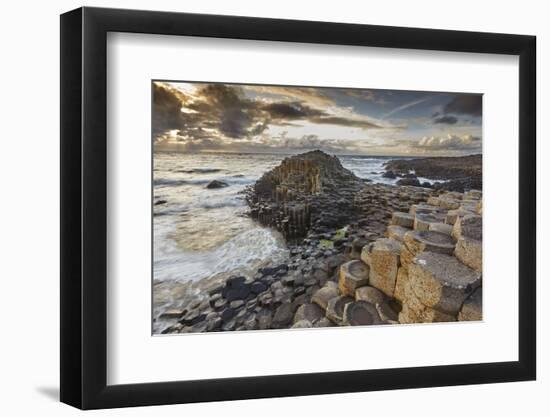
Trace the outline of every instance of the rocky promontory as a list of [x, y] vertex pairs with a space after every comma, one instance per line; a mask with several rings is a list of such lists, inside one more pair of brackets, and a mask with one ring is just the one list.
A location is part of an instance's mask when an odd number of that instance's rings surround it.
[[363, 187], [365, 182], [343, 167], [338, 158], [319, 151], [312, 151], [283, 159], [281, 164], [263, 175], [247, 193], [251, 216], [259, 220], [262, 224], [276, 228], [288, 239], [304, 237], [310, 229], [317, 232], [322, 232], [348, 224], [356, 219], [357, 213], [354, 206], [350, 203]]

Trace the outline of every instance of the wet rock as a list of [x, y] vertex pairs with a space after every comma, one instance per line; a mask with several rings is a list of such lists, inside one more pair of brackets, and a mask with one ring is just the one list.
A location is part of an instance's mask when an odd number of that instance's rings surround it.
[[385, 297], [383, 293], [379, 290], [373, 287], [369, 286], [363, 286], [365, 287], [358, 288], [355, 293], [355, 301], [365, 301], [374, 305], [383, 303], [385, 301]]
[[235, 316], [236, 312], [234, 309], [230, 308], [227, 308], [221, 312], [220, 316], [223, 322], [225, 323], [229, 321]]
[[167, 200], [161, 200], [163, 199], [155, 201], [154, 205], [156, 206], [166, 204], [167, 202]]
[[261, 309], [256, 316], [258, 324], [258, 328], [261, 330], [269, 329], [271, 325], [272, 317], [272, 316], [271, 312], [267, 309]]
[[220, 329], [223, 323], [223, 321], [220, 317], [216, 317], [208, 320], [207, 323], [206, 331], [210, 332], [215, 331]]
[[218, 180], [214, 180], [207, 184], [206, 188], [211, 189], [217, 189], [227, 187], [228, 185], [226, 182]]
[[181, 323], [185, 325], [190, 326], [194, 325], [202, 321], [206, 318], [206, 314], [204, 314], [200, 312], [195, 310], [188, 313], [180, 320]]
[[221, 309], [225, 307], [228, 303], [228, 301], [222, 298], [218, 298], [214, 303], [213, 307], [216, 309]]
[[377, 288], [387, 295], [391, 297], [393, 296], [398, 267], [400, 266], [400, 260], [401, 244], [394, 239], [382, 238], [370, 244], [362, 250], [361, 259], [370, 267], [369, 280], [369, 285]]
[[244, 301], [242, 300], [235, 300], [231, 302], [230, 303], [230, 307], [235, 310], [236, 310], [244, 306]]
[[250, 287], [251, 292], [255, 294], [259, 294], [267, 290], [268, 287], [267, 286], [264, 282], [258, 281], [253, 282]]
[[356, 289], [368, 284], [369, 272], [369, 267], [363, 262], [359, 260], [353, 260], [340, 265], [339, 282], [339, 290], [345, 295], [354, 296]]
[[392, 179], [396, 179], [397, 177], [397, 175], [392, 171], [386, 171], [382, 176], [382, 177]]
[[482, 288], [480, 287], [471, 294], [465, 301], [458, 315], [458, 321], [482, 321]]
[[300, 306], [296, 311], [294, 318], [294, 323], [301, 321], [308, 321], [312, 323], [316, 322], [326, 315], [325, 314], [324, 310], [320, 308], [317, 304], [312, 303], [308, 303]]
[[171, 319], [175, 318], [179, 318], [185, 314], [186, 314], [187, 310], [185, 309], [177, 308], [173, 308], [165, 311], [159, 316], [162, 318], [167, 318]]
[[290, 324], [293, 318], [293, 308], [291, 303], [282, 303], [277, 309], [274, 315], [272, 320], [271, 327], [276, 329], [287, 328]]
[[464, 300], [481, 284], [481, 275], [464, 265], [455, 258], [451, 256], [430, 252], [422, 252], [414, 258], [413, 262], [409, 267], [409, 282], [414, 292], [423, 305], [451, 315], [456, 315], [460, 309]]
[[336, 286], [330, 285], [326, 285], [320, 289], [313, 294], [311, 301], [316, 304], [324, 310], [327, 310], [328, 302], [335, 297], [338, 296], [338, 290]]
[[378, 303], [380, 304], [376, 304], [376, 308], [381, 320], [387, 322], [397, 322], [398, 320], [398, 314], [395, 310], [391, 308], [389, 304], [385, 303]]
[[326, 317], [332, 321], [337, 324], [341, 324], [343, 319], [343, 315], [346, 304], [354, 302], [354, 299], [348, 296], [338, 296], [331, 299], [328, 303], [326, 313]]
[[396, 184], [402, 186], [421, 186], [421, 185], [420, 181], [416, 178], [402, 178], [397, 181]]
[[313, 325], [314, 328], [319, 328], [332, 327], [336, 326], [333, 322], [326, 317], [323, 317], [315, 323]]
[[310, 321], [306, 320], [301, 320], [294, 323], [291, 328], [309, 328], [313, 327], [313, 325]]
[[343, 314], [343, 325], [357, 326], [372, 325], [382, 324], [382, 322], [376, 307], [372, 304], [365, 301], [356, 301], [345, 304]]

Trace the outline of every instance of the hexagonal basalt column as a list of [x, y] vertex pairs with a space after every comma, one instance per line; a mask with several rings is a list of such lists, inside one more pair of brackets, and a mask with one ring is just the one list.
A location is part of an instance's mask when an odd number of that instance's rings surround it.
[[473, 269], [478, 272], [482, 273], [482, 242], [478, 240], [463, 236], [459, 238], [456, 247], [454, 254], [462, 263]]
[[369, 276], [369, 267], [363, 262], [359, 260], [352, 260], [341, 265], [339, 273], [339, 290], [345, 295], [354, 296], [357, 288], [367, 285]]
[[414, 223], [414, 217], [412, 214], [401, 212], [394, 212], [392, 215], [391, 224], [400, 226], [411, 229], [413, 227]]
[[355, 302], [348, 303], [344, 305], [343, 320], [343, 325], [349, 325], [354, 326], [383, 324], [376, 307], [372, 304], [365, 301], [357, 301]]
[[424, 251], [428, 251], [450, 255], [453, 254], [455, 247], [455, 240], [450, 236], [443, 233], [432, 231], [410, 231], [405, 234], [404, 239], [404, 244], [401, 253], [401, 264], [406, 268], [411, 264], [414, 257], [419, 253]]
[[430, 252], [422, 252], [416, 256], [409, 266], [409, 283], [415, 294], [423, 305], [451, 315], [456, 315], [460, 309], [464, 301], [481, 283], [481, 274], [464, 265], [452, 256]]
[[398, 267], [400, 266], [400, 259], [401, 245], [397, 240], [386, 238], [382, 238], [368, 245], [363, 249], [361, 257], [364, 262], [370, 267], [369, 282], [370, 285], [379, 289], [387, 295], [391, 297], [393, 296]]
[[464, 303], [458, 315], [458, 321], [482, 321], [482, 289], [480, 286]]

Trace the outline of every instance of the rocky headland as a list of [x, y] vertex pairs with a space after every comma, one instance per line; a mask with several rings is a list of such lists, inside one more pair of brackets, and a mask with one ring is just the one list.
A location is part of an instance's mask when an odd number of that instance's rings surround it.
[[[287, 263], [262, 267], [252, 276], [232, 276], [223, 283], [213, 283], [208, 290], [189, 298], [181, 307], [165, 312], [163, 318], [172, 320], [162, 333], [276, 329], [482, 320], [482, 196], [481, 191], [469, 188], [464, 192], [450, 192], [442, 189], [405, 185], [388, 185], [366, 182], [341, 166], [339, 158], [315, 151], [284, 159], [280, 165], [263, 175], [246, 193], [251, 217], [265, 225], [279, 230], [286, 238], [291, 256]], [[402, 174], [413, 169], [418, 176], [434, 177], [416, 166], [389, 163], [391, 169]], [[461, 178], [458, 173], [447, 176], [438, 172], [438, 178], [447, 181]]]
[[430, 184], [425, 183], [421, 184], [417, 177], [423, 177], [438, 181], [434, 183], [433, 187], [442, 190], [463, 192], [470, 189], [482, 190], [482, 154], [473, 155], [458, 157], [434, 157], [410, 159], [398, 159], [387, 162], [385, 166], [386, 171], [385, 175], [391, 178], [401, 178], [398, 182], [399, 185], [415, 185], [419, 186], [432, 187]]

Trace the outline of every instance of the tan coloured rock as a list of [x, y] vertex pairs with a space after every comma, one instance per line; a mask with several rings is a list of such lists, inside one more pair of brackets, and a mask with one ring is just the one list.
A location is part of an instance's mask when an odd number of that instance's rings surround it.
[[367, 285], [369, 277], [369, 267], [363, 262], [359, 260], [352, 260], [341, 265], [339, 272], [339, 289], [342, 294], [351, 296], [353, 297], [357, 288]]
[[404, 244], [410, 252], [414, 255], [424, 251], [428, 251], [450, 255], [453, 254], [455, 247], [455, 240], [450, 236], [443, 233], [432, 231], [410, 231], [405, 234], [404, 239]]
[[463, 217], [458, 217], [453, 227], [452, 236], [457, 240], [461, 237], [468, 237], [477, 240], [482, 241], [482, 217], [478, 215], [474, 214], [470, 214]]
[[408, 285], [408, 271], [406, 267], [401, 266], [398, 270], [394, 292], [394, 298], [401, 302], [402, 302], [406, 299], [405, 292], [405, 286]]
[[441, 209], [437, 206], [431, 205], [424, 203], [420, 203], [411, 205], [408, 213], [414, 215], [418, 213], [436, 213], [440, 211]]
[[396, 240], [387, 238], [383, 238], [375, 241], [365, 247], [362, 252], [361, 259], [370, 266], [369, 281], [370, 285], [377, 288], [387, 295], [392, 297], [394, 291], [398, 268], [400, 264], [399, 256], [401, 251], [401, 244]]
[[460, 208], [466, 210], [473, 211], [471, 212], [476, 212], [478, 203], [476, 200], [471, 200], [467, 201], [463, 201], [460, 205]]
[[466, 299], [458, 315], [458, 321], [482, 321], [482, 289], [480, 286], [477, 290]]
[[365, 301], [375, 305], [385, 302], [385, 296], [381, 291], [376, 288], [369, 286], [363, 286], [365, 287], [358, 288], [355, 293], [355, 301]]
[[390, 238], [394, 239], [400, 242], [402, 242], [404, 236], [406, 232], [411, 230], [398, 225], [389, 225], [387, 228], [387, 237]]
[[461, 206], [461, 201], [453, 198], [440, 196], [439, 199], [439, 207], [440, 207], [447, 210], [460, 208], [459, 207]]
[[438, 197], [432, 196], [428, 198], [427, 203], [429, 205], [435, 206], [439, 207], [440, 203], [440, 198]]
[[402, 212], [394, 212], [392, 215], [391, 224], [401, 226], [409, 229], [413, 227], [414, 223], [414, 216], [408, 213]]
[[482, 205], [482, 200], [478, 200], [480, 201], [478, 202], [476, 210], [477, 214], [482, 215], [482, 210], [483, 212], [482, 208], [483, 204]]
[[473, 199], [480, 200], [482, 197], [482, 192], [478, 190], [469, 190], [469, 191], [465, 193], [465, 197], [469, 199]]
[[472, 239], [468, 237], [459, 237], [456, 247], [454, 255], [464, 264], [478, 272], [482, 273], [482, 242], [478, 240]]
[[416, 213], [413, 226], [415, 230], [422, 231], [426, 231], [430, 229], [430, 225], [434, 223], [439, 223], [444, 222], [447, 214], [437, 213]]
[[464, 194], [459, 192], [454, 192], [448, 192], [444, 194], [443, 193], [440, 197], [448, 198], [452, 199], [461, 200], [464, 198]]
[[481, 284], [481, 274], [466, 266], [452, 256], [431, 252], [422, 252], [416, 256], [409, 266], [409, 284], [421, 303], [426, 306], [451, 315], [456, 315], [460, 309], [464, 300]]
[[461, 218], [467, 215], [476, 214], [471, 211], [462, 209], [458, 208], [460, 209], [450, 210], [448, 211], [446, 217], [445, 223], [450, 225], [453, 226], [456, 222], [457, 218]]

